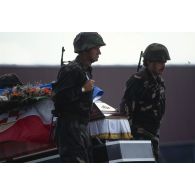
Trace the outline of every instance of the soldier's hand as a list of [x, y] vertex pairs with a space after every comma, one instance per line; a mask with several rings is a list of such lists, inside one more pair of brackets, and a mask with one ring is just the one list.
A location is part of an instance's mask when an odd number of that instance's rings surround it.
[[88, 92], [93, 90], [94, 85], [95, 81], [93, 80], [87, 80], [83, 87], [82, 88], [83, 93], [84, 92]]

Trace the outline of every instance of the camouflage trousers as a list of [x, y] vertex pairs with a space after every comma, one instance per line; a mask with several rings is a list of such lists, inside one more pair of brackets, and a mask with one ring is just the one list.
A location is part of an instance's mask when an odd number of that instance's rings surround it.
[[134, 139], [137, 140], [151, 140], [153, 151], [153, 152], [156, 162], [159, 162], [159, 135], [155, 135], [144, 129], [143, 128], [131, 126], [131, 132], [133, 136]]
[[55, 137], [56, 143], [58, 148], [61, 161], [61, 162], [72, 163], [92, 162], [91, 146], [91, 142], [89, 134], [87, 130], [88, 121], [86, 121], [78, 119], [74, 119], [58, 118], [55, 130]]

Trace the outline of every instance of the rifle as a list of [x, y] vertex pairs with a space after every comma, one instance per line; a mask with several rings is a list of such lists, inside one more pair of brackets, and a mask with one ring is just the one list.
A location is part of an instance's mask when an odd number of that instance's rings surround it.
[[139, 60], [137, 70], [138, 73], [139, 71], [140, 70], [142, 66], [141, 63], [141, 59], [143, 55], [143, 51], [141, 51]]
[[61, 66], [65, 65], [64, 64], [63, 57], [65, 50], [63, 46], [62, 48], [61, 61]]

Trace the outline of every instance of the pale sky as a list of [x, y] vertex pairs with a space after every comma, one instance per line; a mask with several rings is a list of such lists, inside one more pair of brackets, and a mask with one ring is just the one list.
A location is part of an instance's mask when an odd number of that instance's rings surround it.
[[[155, 42], [163, 44], [168, 48], [171, 58], [170, 64], [195, 64], [195, 32], [161, 32], [163, 33], [155, 32], [118, 32], [99, 32], [107, 45], [101, 48], [102, 53], [99, 59], [100, 60], [94, 64], [106, 65], [115, 64], [127, 65], [138, 64], [140, 51], [145, 49], [150, 44]], [[73, 60], [76, 56], [74, 52], [72, 43], [74, 38], [79, 32], [47, 32], [8, 32], [10, 33], [0, 32], [0, 64], [15, 64], [22, 65], [29, 64], [34, 65], [38, 64], [49, 65], [57, 65], [60, 63], [61, 51], [61, 47], [64, 46], [66, 50], [64, 57], [64, 60]]]

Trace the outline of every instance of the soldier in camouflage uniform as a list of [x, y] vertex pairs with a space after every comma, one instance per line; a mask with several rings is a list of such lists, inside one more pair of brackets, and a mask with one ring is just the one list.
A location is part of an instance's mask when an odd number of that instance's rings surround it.
[[54, 113], [58, 117], [57, 122], [55, 136], [60, 156], [62, 162], [91, 162], [91, 156], [90, 151], [91, 143], [89, 135], [87, 131], [87, 127], [89, 120], [89, 116], [92, 104], [92, 94], [94, 82], [92, 79], [92, 69], [91, 64], [96, 61], [98, 61], [99, 55], [101, 54], [100, 47], [105, 45], [105, 44], [102, 38], [98, 33], [94, 32], [82, 32], [77, 35], [74, 40], [73, 44], [75, 53], [78, 53], [78, 55], [74, 61], [69, 62], [69, 64], [62, 66], [58, 74], [57, 81], [53, 86], [53, 90], [54, 94], [53, 98], [55, 109]]
[[153, 148], [154, 155], [157, 163], [159, 159], [159, 131], [160, 123], [165, 111], [165, 87], [164, 82], [161, 76], [163, 72], [165, 67], [165, 63], [170, 59], [169, 53], [166, 47], [161, 44], [155, 43], [148, 46], [144, 52], [143, 55], [144, 60], [143, 61], [145, 67], [142, 71], [138, 72], [129, 78], [126, 84], [126, 88], [120, 107], [122, 113], [128, 113], [129, 117], [129, 120], [133, 137], [138, 140], [151, 140]]

